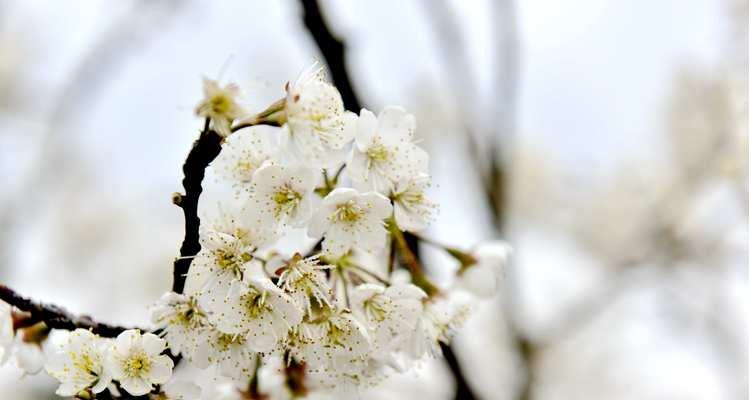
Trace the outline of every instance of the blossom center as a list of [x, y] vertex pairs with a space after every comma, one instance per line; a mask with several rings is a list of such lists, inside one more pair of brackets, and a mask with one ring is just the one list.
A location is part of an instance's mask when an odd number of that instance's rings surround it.
[[273, 199], [276, 204], [276, 214], [279, 215], [283, 213], [288, 213], [295, 209], [301, 201], [302, 197], [300, 193], [296, 191], [287, 184], [285, 184], [274, 193]]
[[262, 293], [253, 290], [243, 296], [242, 301], [244, 305], [245, 310], [248, 316], [252, 318], [257, 318], [265, 312], [268, 307], [268, 305], [265, 300], [266, 296]]
[[334, 323], [329, 321], [328, 334], [328, 339], [330, 344], [336, 346], [344, 346], [345, 348], [344, 337], [346, 332]]
[[374, 144], [368, 148], [366, 152], [368, 159], [372, 162], [380, 162], [385, 161], [389, 158], [390, 154], [389, 150], [385, 146], [381, 144]]
[[94, 370], [94, 361], [88, 352], [84, 352], [80, 353], [70, 352], [70, 357], [76, 369], [90, 373], [96, 375], [93, 370]]
[[227, 351], [231, 345], [235, 344], [242, 345], [244, 341], [243, 337], [240, 335], [220, 334], [217, 339], [217, 347], [222, 351]]
[[232, 272], [239, 277], [241, 274], [241, 266], [252, 259], [252, 255], [248, 253], [242, 253], [238, 255], [233, 252], [219, 249], [216, 252], [217, 265], [223, 270], [227, 270]]
[[125, 374], [130, 377], [139, 377], [149, 372], [151, 368], [151, 362], [148, 356], [143, 352], [138, 352], [125, 360], [123, 367]]
[[203, 315], [201, 311], [197, 308], [197, 305], [192, 302], [184, 310], [176, 313], [172, 321], [174, 323], [186, 327], [195, 327], [200, 325]]
[[232, 104], [232, 100], [224, 94], [217, 94], [210, 98], [209, 105], [211, 110], [214, 114], [221, 115], [227, 114], [231, 108]]
[[236, 167], [238, 171], [245, 172], [249, 172], [253, 171], [254, 165], [249, 161], [243, 160], [241, 160], [237, 162]]
[[376, 295], [366, 300], [365, 300], [363, 305], [368, 317], [372, 320], [379, 322], [384, 321], [387, 317], [388, 314], [387, 299], [380, 295]]
[[357, 204], [352, 201], [348, 201], [348, 202], [338, 205], [334, 214], [335, 219], [341, 222], [352, 224], [356, 222], [361, 218], [363, 214], [363, 210]]

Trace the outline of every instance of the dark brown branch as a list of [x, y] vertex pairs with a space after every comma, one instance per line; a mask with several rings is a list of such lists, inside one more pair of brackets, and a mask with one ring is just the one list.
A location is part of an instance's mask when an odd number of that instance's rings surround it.
[[301, 3], [303, 7], [305, 25], [315, 41], [328, 67], [334, 84], [340, 92], [345, 108], [357, 112], [361, 109], [361, 103], [357, 97], [349, 77], [345, 64], [345, 44], [341, 41], [334, 37], [324, 20], [317, 0], [302, 0]]
[[455, 399], [464, 400], [472, 400], [476, 398], [466, 380], [458, 360], [450, 346], [440, 343], [444, 358], [454, 377], [456, 386]]
[[30, 314], [29, 320], [24, 320], [25, 325], [31, 325], [32, 323], [43, 322], [50, 328], [55, 329], [73, 330], [77, 328], [87, 329], [103, 337], [115, 337], [120, 333], [131, 328], [95, 322], [88, 316], [77, 316], [72, 314], [63, 308], [52, 304], [39, 303], [18, 294], [15, 291], [4, 285], [0, 285], [0, 300], [1, 300], [21, 310]]
[[183, 209], [185, 220], [185, 236], [180, 249], [180, 256], [174, 262], [172, 291], [176, 293], [183, 293], [187, 274], [193, 258], [200, 250], [199, 235], [200, 219], [198, 215], [198, 202], [203, 189], [201, 185], [204, 177], [206, 168], [218, 155], [221, 149], [222, 138], [214, 131], [209, 129], [209, 123], [207, 119], [205, 126], [198, 139], [194, 142], [183, 166], [184, 178], [182, 182], [186, 193], [176, 195], [173, 199], [175, 204]]

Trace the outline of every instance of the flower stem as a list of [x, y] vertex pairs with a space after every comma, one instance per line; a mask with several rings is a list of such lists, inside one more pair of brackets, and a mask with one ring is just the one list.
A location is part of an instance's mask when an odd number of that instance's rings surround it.
[[379, 282], [386, 285], [390, 285], [390, 283], [387, 279], [383, 278], [372, 272], [363, 267], [360, 266], [356, 264], [348, 264], [348, 267], [354, 269], [354, 270], [363, 274], [378, 281]]
[[269, 106], [269, 107], [257, 114], [244, 120], [238, 122], [238, 124], [232, 127], [230, 131], [234, 132], [249, 127], [260, 125], [281, 126], [286, 122], [285, 102], [285, 98], [282, 98]]
[[393, 218], [392, 218], [388, 222], [389, 227], [402, 261], [404, 265], [410, 270], [412, 277], [413, 283], [423, 289], [430, 297], [440, 292], [439, 289], [427, 278], [417, 258], [409, 246], [402, 232]]

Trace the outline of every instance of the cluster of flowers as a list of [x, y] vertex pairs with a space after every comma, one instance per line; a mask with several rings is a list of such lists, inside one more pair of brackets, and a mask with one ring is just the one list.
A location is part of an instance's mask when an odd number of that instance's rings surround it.
[[[461, 263], [454, 286], [442, 290], [428, 280], [404, 235], [425, 228], [434, 217], [438, 206], [425, 195], [430, 183], [427, 153], [416, 143], [414, 117], [400, 107], [388, 106], [377, 115], [363, 108], [359, 115], [345, 110], [338, 89], [326, 82], [320, 69], [312, 67], [286, 89], [286, 96], [261, 113], [248, 117], [238, 102], [238, 87], [205, 80], [204, 97], [196, 110], [224, 140], [221, 153], [211, 166], [233, 194], [209, 211], [200, 231], [201, 251], [193, 258], [183, 293], [166, 292], [150, 311], [159, 336], [130, 329], [115, 339], [105, 339], [83, 330], [70, 331], [49, 356], [45, 369], [62, 383], [57, 394], [97, 393], [114, 384], [135, 396], [151, 392], [156, 384], [166, 398], [185, 399], [219, 398], [214, 389], [221, 384], [234, 388], [226, 393], [254, 390], [269, 398], [289, 398], [305, 394], [310, 389], [356, 388], [377, 384], [392, 371], [405, 371], [426, 357], [440, 353], [440, 343], [447, 343], [468, 312], [471, 302], [461, 301], [460, 292], [489, 296], [496, 291], [509, 247], [500, 242], [488, 242], [471, 252], [440, 246]], [[180, 375], [180, 369], [212, 376], [208, 385], [199, 385], [200, 379]], [[181, 357], [180, 368], [172, 377], [173, 359], [163, 354], [167, 348], [173, 357]]]
[[93, 394], [109, 389], [114, 395], [120, 395], [119, 387], [133, 395], [143, 395], [151, 392], [155, 385], [166, 383], [172, 375], [173, 363], [172, 358], [162, 354], [167, 346], [166, 341], [153, 333], [142, 333], [138, 330], [126, 330], [116, 338], [102, 338], [88, 330], [78, 329], [73, 331], [59, 330], [50, 331], [42, 322], [20, 328], [16, 325], [24, 325], [24, 313], [18, 312], [5, 303], [0, 302], [0, 366], [12, 356], [16, 359], [17, 364], [26, 374], [36, 374], [43, 369], [61, 383], [56, 392], [59, 396], [75, 396], [81, 398], [93, 398]]

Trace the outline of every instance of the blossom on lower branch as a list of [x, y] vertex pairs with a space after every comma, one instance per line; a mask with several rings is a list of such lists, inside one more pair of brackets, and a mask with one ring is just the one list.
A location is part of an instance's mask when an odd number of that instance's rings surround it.
[[172, 360], [167, 356], [162, 354], [166, 347], [166, 341], [151, 333], [141, 334], [140, 330], [127, 330], [119, 335], [114, 341], [109, 351], [107, 364], [112, 377], [119, 382], [123, 389], [129, 393], [137, 396], [149, 393], [153, 388], [153, 384], [163, 384], [169, 380], [174, 365]]
[[11, 306], [4, 302], [0, 301], [0, 366], [4, 365], [10, 356], [14, 337], [13, 322], [11, 311]]
[[52, 351], [45, 365], [45, 369], [49, 375], [62, 382], [55, 393], [61, 396], [74, 396], [87, 389], [94, 393], [99, 393], [106, 389], [112, 380], [110, 373], [105, 367], [108, 348], [111, 344], [110, 340], [101, 338], [87, 330], [77, 329], [72, 332], [67, 332], [58, 347]]

